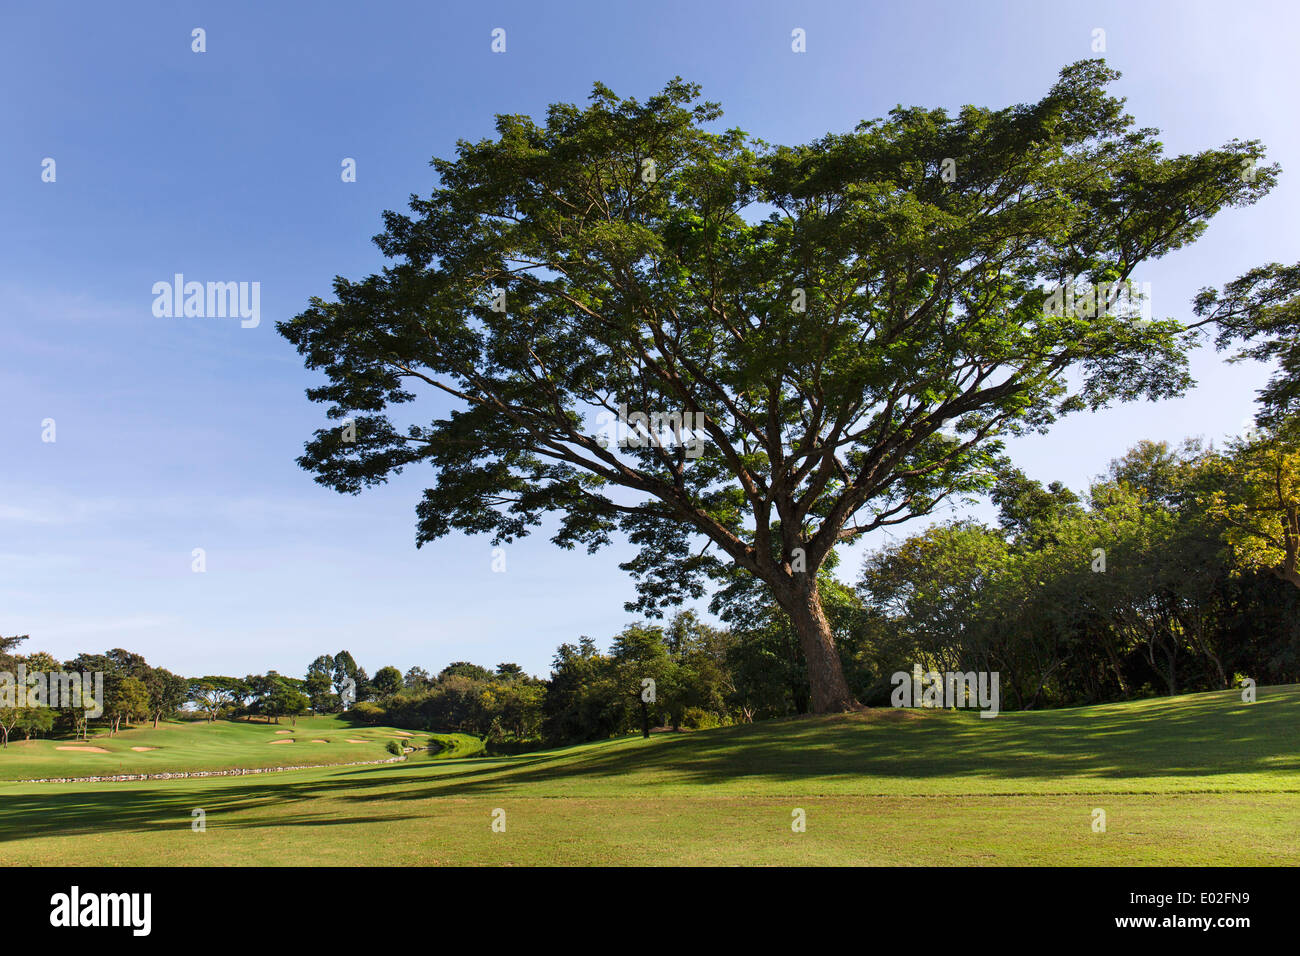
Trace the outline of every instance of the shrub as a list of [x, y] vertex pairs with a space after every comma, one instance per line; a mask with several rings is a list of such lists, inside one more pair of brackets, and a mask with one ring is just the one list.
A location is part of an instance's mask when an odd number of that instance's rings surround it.
[[358, 702], [351, 708], [350, 715], [366, 724], [377, 724], [383, 721], [386, 715], [384, 708], [372, 702]]
[[683, 713], [681, 723], [683, 727], [690, 729], [712, 729], [728, 725], [731, 722], [715, 712], [693, 707], [687, 707]]
[[389, 740], [386, 745], [386, 750], [390, 753], [396, 756], [401, 756], [404, 751], [402, 746], [397, 740]]

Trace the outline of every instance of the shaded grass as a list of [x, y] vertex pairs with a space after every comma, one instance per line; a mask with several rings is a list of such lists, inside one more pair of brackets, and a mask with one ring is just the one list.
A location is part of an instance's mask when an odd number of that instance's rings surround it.
[[[1300, 687], [1262, 688], [1257, 704], [1245, 705], [1231, 692], [981, 719], [969, 713], [877, 711], [859, 715], [777, 721], [691, 734], [622, 739], [513, 757], [424, 760], [386, 766], [294, 771], [269, 777], [210, 778], [118, 784], [0, 785], [0, 862], [193, 865], [284, 864], [1042, 864], [1296, 864], [1300, 857]], [[790, 824], [795, 807], [807, 811], [807, 833], [793, 833]], [[191, 810], [206, 812], [207, 832], [191, 832]], [[1107, 811], [1107, 832], [1092, 832], [1093, 809]], [[506, 833], [491, 832], [492, 811], [506, 811]]]

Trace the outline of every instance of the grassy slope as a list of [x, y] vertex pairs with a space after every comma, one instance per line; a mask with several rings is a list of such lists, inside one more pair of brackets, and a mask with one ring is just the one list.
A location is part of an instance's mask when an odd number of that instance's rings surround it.
[[[511, 758], [418, 760], [391, 766], [296, 771], [273, 776], [101, 785], [0, 785], [0, 862], [222, 864], [640, 863], [863, 863], [1296, 864], [1300, 851], [1300, 687], [1262, 688], [1258, 704], [1246, 705], [1232, 692], [982, 719], [968, 713], [879, 711], [863, 716], [799, 719], [645, 740], [631, 738]], [[796, 806], [807, 811], [807, 833], [792, 833], [789, 820]], [[1092, 832], [1092, 809], [1107, 810], [1107, 833]], [[205, 834], [189, 829], [194, 807], [208, 814]], [[490, 831], [493, 809], [506, 810], [507, 832]]]
[[[114, 736], [92, 736], [87, 742], [68, 739], [13, 741], [0, 755], [0, 780], [12, 780], [128, 774], [345, 763], [385, 759], [392, 756], [384, 748], [389, 739], [398, 739], [410, 746], [423, 747], [431, 736], [386, 728], [358, 726], [336, 717], [300, 718], [296, 725], [241, 721], [193, 722], [163, 722], [156, 731], [149, 724], [125, 730]], [[103, 753], [61, 750], [57, 748], [89, 746], [110, 751]], [[133, 747], [156, 748], [148, 751], [134, 751]], [[292, 744], [272, 742], [290, 739]]]

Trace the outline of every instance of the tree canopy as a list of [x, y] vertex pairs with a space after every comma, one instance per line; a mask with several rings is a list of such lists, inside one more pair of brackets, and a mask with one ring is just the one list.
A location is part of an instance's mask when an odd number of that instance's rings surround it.
[[818, 571], [837, 544], [932, 511], [945, 498], [986, 488], [1005, 436], [1048, 427], [1063, 414], [1127, 400], [1173, 396], [1189, 385], [1184, 328], [1174, 321], [1133, 322], [1132, 309], [1051, 309], [1052, 290], [1114, 288], [1148, 261], [1193, 241], [1222, 207], [1252, 203], [1275, 182], [1258, 143], [1237, 141], [1190, 155], [1166, 156], [1154, 130], [1139, 128], [1106, 88], [1119, 74], [1095, 59], [1068, 66], [1041, 101], [998, 109], [904, 109], [804, 145], [772, 145], [736, 129], [713, 129], [722, 111], [679, 78], [642, 104], [596, 84], [588, 107], [553, 104], [543, 124], [521, 115], [498, 116], [495, 138], [459, 143], [456, 158], [432, 160], [439, 182], [428, 197], [412, 196], [409, 214], [387, 211], [377, 245], [394, 263], [359, 282], [337, 277], [332, 302], [319, 298], [278, 329], [328, 381], [307, 391], [340, 427], [320, 428], [298, 461], [327, 487], [354, 494], [418, 463], [435, 475], [417, 508], [417, 545], [460, 531], [510, 542], [556, 515], [555, 544], [597, 550], [620, 532], [640, 549], [624, 566], [638, 582], [636, 609], [652, 614], [739, 570], [763, 581], [798, 633], [818, 713], [854, 706], [822, 601]]

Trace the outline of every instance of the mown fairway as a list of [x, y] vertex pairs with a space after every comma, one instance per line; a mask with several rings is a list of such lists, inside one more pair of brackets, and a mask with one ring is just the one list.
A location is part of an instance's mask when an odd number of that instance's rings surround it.
[[156, 731], [149, 724], [123, 731], [112, 737], [102, 734], [87, 739], [13, 740], [0, 756], [0, 781], [193, 771], [351, 763], [390, 758], [384, 746], [392, 739], [422, 750], [433, 736], [446, 743], [454, 737], [469, 742], [465, 735], [437, 735], [361, 725], [332, 716], [301, 718], [295, 724], [257, 721], [163, 722]]
[[[797, 719], [642, 740], [631, 738], [519, 757], [437, 760], [421, 755], [397, 765], [294, 771], [262, 776], [109, 784], [0, 784], [0, 864], [328, 865], [515, 864], [1184, 864], [1275, 865], [1300, 863], [1300, 687], [1261, 688], [1258, 703], [1247, 705], [1235, 691], [982, 719], [973, 713], [880, 710], [860, 716]], [[791, 832], [792, 810], [806, 810], [807, 832]], [[191, 831], [193, 809], [206, 811], [207, 832]], [[1106, 810], [1106, 833], [1092, 832], [1093, 809]], [[491, 831], [492, 813], [505, 810], [506, 832]]]

